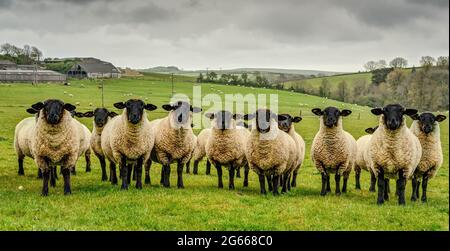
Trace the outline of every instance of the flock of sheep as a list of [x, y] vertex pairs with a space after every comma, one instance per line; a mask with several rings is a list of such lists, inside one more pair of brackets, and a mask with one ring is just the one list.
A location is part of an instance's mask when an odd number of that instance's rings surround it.
[[[184, 101], [163, 105], [163, 109], [169, 112], [165, 118], [149, 121], [145, 112], [156, 110], [156, 106], [137, 99], [115, 103], [113, 107], [124, 110], [120, 115], [105, 108], [99, 108], [84, 113], [76, 112], [76, 107], [60, 100], [50, 99], [33, 105], [26, 111], [36, 116], [23, 119], [16, 127], [14, 144], [18, 158], [19, 175], [24, 175], [23, 160], [26, 156], [33, 158], [38, 168], [38, 176], [43, 179], [42, 195], [48, 195], [48, 183], [54, 187], [58, 178], [56, 166], [60, 165], [64, 183], [64, 194], [71, 194], [70, 175], [75, 173], [76, 161], [84, 155], [86, 159], [86, 172], [90, 171], [90, 155], [91, 149], [100, 161], [103, 182], [109, 179], [106, 170], [106, 159], [110, 163], [109, 182], [117, 184], [116, 164], [120, 167], [121, 189], [127, 189], [133, 178], [136, 188], [142, 189], [142, 168], [145, 167], [145, 183], [150, 184], [150, 169], [153, 162], [161, 163], [162, 167], [160, 183], [165, 187], [170, 187], [170, 164], [177, 162], [177, 188], [183, 188], [183, 167], [190, 173], [190, 162], [193, 161], [193, 173], [197, 175], [199, 162], [207, 156], [207, 175], [212, 164], [217, 170], [218, 187], [223, 189], [222, 166], [229, 172], [229, 189], [235, 189], [234, 176], [240, 177], [240, 168], [244, 169], [244, 187], [248, 185], [249, 169], [258, 174], [261, 194], [266, 194], [266, 179], [268, 184], [268, 190], [275, 195], [286, 192], [296, 185], [297, 174], [305, 158], [305, 142], [292, 125], [301, 121], [301, 117], [293, 117], [288, 114], [275, 114], [269, 109], [261, 108], [250, 114], [241, 115], [223, 111], [203, 114], [211, 120], [211, 128], [203, 129], [197, 136], [193, 133], [192, 114], [201, 112], [201, 108], [195, 107]], [[443, 115], [434, 115], [428, 111], [419, 115], [415, 109], [408, 109], [396, 104], [370, 110], [373, 114], [379, 116], [378, 126], [366, 129], [367, 134], [356, 141], [351, 134], [343, 130], [342, 118], [351, 114], [350, 110], [328, 107], [323, 110], [316, 108], [311, 111], [320, 118], [320, 127], [312, 142], [311, 159], [321, 175], [322, 185], [321, 196], [330, 192], [330, 175], [335, 174], [335, 194], [347, 192], [347, 183], [351, 170], [355, 171], [356, 189], [360, 189], [360, 174], [363, 169], [370, 172], [371, 178], [370, 192], [375, 192], [375, 183], [378, 188], [378, 205], [389, 199], [389, 179], [396, 179], [396, 192], [399, 204], [405, 204], [405, 188], [407, 179], [412, 179], [412, 202], [419, 198], [419, 187], [422, 182], [422, 201], [428, 200], [426, 195], [428, 180], [435, 176], [443, 160], [440, 138], [439, 123], [447, 118]], [[94, 117], [92, 133], [73, 117]], [[409, 129], [406, 124], [404, 115], [410, 116], [414, 121]], [[241, 120], [252, 121], [250, 126]], [[343, 182], [341, 191], [341, 175]]]

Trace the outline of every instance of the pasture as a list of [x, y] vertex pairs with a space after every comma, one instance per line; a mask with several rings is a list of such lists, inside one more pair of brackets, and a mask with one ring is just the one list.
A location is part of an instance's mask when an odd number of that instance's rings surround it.
[[[303, 120], [295, 126], [306, 142], [306, 158], [299, 174], [297, 187], [286, 194], [276, 197], [270, 195], [260, 196], [257, 175], [251, 171], [249, 177], [249, 188], [242, 187], [243, 178], [236, 179], [236, 190], [227, 190], [228, 175], [224, 175], [224, 189], [218, 189], [216, 171], [212, 168], [211, 176], [205, 175], [205, 161], [201, 162], [198, 175], [184, 174], [184, 189], [176, 189], [176, 170], [172, 164], [171, 188], [167, 189], [159, 185], [160, 164], [153, 164], [151, 171], [152, 185], [144, 185], [142, 190], [135, 189], [133, 183], [128, 191], [121, 191], [119, 186], [113, 186], [108, 182], [101, 182], [101, 171], [97, 158], [92, 154], [92, 172], [84, 173], [85, 160], [81, 157], [77, 165], [77, 175], [72, 177], [72, 196], [63, 196], [62, 177], [58, 179], [56, 188], [50, 188], [48, 197], [40, 196], [42, 181], [36, 178], [37, 168], [31, 159], [25, 158], [25, 176], [17, 176], [17, 162], [13, 145], [14, 127], [22, 119], [29, 116], [25, 110], [33, 103], [50, 98], [58, 98], [73, 104], [80, 102], [77, 110], [84, 112], [101, 105], [101, 93], [97, 82], [88, 80], [72, 80], [70, 86], [59, 84], [40, 84], [36, 87], [26, 84], [0, 84], [0, 230], [445, 230], [449, 230], [449, 202], [448, 119], [441, 123], [441, 137], [444, 155], [444, 163], [436, 177], [428, 183], [428, 203], [410, 202], [411, 182], [407, 183], [406, 195], [407, 201], [406, 206], [399, 206], [392, 191], [390, 200], [382, 206], [376, 206], [376, 194], [368, 191], [370, 178], [368, 173], [363, 171], [361, 177], [362, 190], [356, 190], [353, 171], [349, 180], [349, 192], [338, 196], [333, 193], [320, 197], [321, 178], [308, 156], [312, 140], [319, 127], [319, 119], [309, 111], [316, 107], [324, 108], [331, 105], [352, 110], [353, 114], [344, 119], [344, 128], [356, 138], [364, 134], [364, 129], [377, 125], [377, 117], [370, 113], [370, 108], [353, 105], [313, 96], [285, 91], [209, 84], [202, 84], [202, 94], [215, 93], [220, 95], [238, 93], [259, 93], [264, 94], [275, 93], [279, 94], [279, 112], [297, 114], [301, 109]], [[131, 98], [141, 98], [158, 106], [158, 110], [147, 113], [150, 120], [165, 116], [166, 112], [160, 106], [170, 101], [171, 87], [169, 76], [160, 74], [147, 74], [143, 77], [105, 80], [105, 106], [111, 109], [113, 103]], [[175, 76], [175, 92], [192, 96], [194, 78]], [[83, 118], [79, 120], [92, 130], [92, 119]], [[334, 190], [334, 179], [330, 187]]]

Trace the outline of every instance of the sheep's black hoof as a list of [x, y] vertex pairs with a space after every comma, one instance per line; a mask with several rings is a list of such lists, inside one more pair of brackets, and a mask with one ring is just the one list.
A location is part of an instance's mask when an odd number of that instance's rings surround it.
[[341, 196], [341, 192], [336, 192], [335, 195], [339, 196], [340, 194]]
[[417, 198], [414, 194], [412, 197], [411, 195], [411, 201], [415, 202], [416, 200], [417, 202]]
[[64, 195], [70, 195], [71, 194], [71, 190], [69, 189], [70, 190], [65, 190], [64, 193]]
[[377, 202], [378, 205], [380, 205], [384, 204], [384, 200], [382, 199], [378, 199]]
[[244, 181], [243, 185], [244, 187], [248, 187], [248, 181]]
[[369, 188], [369, 192], [376, 192], [375, 188]]
[[91, 172], [91, 168], [89, 167], [90, 168], [86, 168], [86, 172]]
[[45, 197], [48, 196], [48, 188], [47, 190], [43, 190], [41, 193], [41, 195]]
[[277, 191], [273, 191], [273, 195], [275, 196], [279, 196], [281, 194]]
[[121, 188], [121, 190], [128, 190], [128, 186], [126, 185], [122, 185]]
[[105, 175], [106, 176], [102, 176], [102, 182], [109, 180], [107, 179], [109, 178]]
[[389, 201], [389, 196], [390, 195], [386, 194], [384, 196], [384, 201]]
[[405, 201], [404, 200], [402, 201], [399, 200], [398, 204], [403, 206], [406, 205]]
[[184, 189], [184, 185], [177, 185], [177, 188], [182, 189]]
[[360, 185], [356, 185], [355, 188], [357, 190], [361, 190], [361, 189]]
[[146, 176], [144, 182], [146, 184], [150, 184], [150, 177], [148, 176]]
[[19, 176], [24, 176], [25, 174], [24, 175], [24, 170], [19, 170], [18, 173]]
[[234, 185], [229, 185], [229, 190], [234, 190], [235, 189]]
[[142, 184], [140, 183], [138, 185], [137, 183], [135, 187], [137, 187], [135, 188], [141, 190], [142, 188]]
[[218, 187], [219, 188], [223, 188], [223, 184], [219, 184]]
[[325, 191], [321, 191], [320, 195], [323, 196], [324, 196], [328, 193]]
[[427, 198], [426, 197], [422, 197], [421, 200], [424, 204], [425, 203], [427, 202]]

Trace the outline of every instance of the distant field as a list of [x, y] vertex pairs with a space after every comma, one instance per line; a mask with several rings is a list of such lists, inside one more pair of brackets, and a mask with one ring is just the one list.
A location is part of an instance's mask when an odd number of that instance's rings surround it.
[[[158, 182], [161, 166], [155, 163], [151, 169], [152, 185], [145, 185], [141, 191], [135, 189], [133, 184], [129, 191], [121, 191], [119, 186], [113, 186], [106, 182], [101, 182], [101, 173], [98, 161], [93, 155], [93, 172], [84, 174], [84, 158], [77, 165], [78, 174], [72, 178], [72, 196], [63, 196], [62, 178], [58, 179], [56, 188], [50, 188], [49, 197], [40, 197], [42, 181], [36, 179], [37, 168], [29, 158], [25, 162], [25, 176], [19, 177], [17, 173], [17, 163], [13, 145], [14, 126], [22, 119], [29, 116], [24, 110], [33, 103], [49, 98], [58, 98], [71, 103], [80, 102], [79, 111], [86, 111], [101, 105], [99, 82], [87, 80], [72, 80], [70, 86], [55, 84], [41, 84], [36, 87], [26, 84], [0, 84], [0, 199], [0, 230], [208, 230], [449, 230], [449, 204], [448, 119], [441, 124], [441, 136], [445, 158], [443, 166], [429, 184], [428, 204], [408, 202], [405, 207], [398, 206], [393, 192], [389, 202], [382, 206], [376, 206], [376, 194], [369, 192], [369, 173], [362, 172], [362, 191], [356, 191], [353, 172], [349, 181], [349, 192], [340, 196], [330, 194], [324, 197], [319, 195], [321, 183], [320, 175], [312, 165], [309, 155], [312, 140], [318, 129], [319, 121], [310, 111], [314, 107], [336, 106], [353, 110], [353, 114], [344, 119], [344, 128], [356, 138], [364, 134], [364, 129], [377, 124], [377, 118], [371, 114], [369, 108], [303, 94], [284, 91], [209, 84], [202, 84], [202, 96], [212, 92], [221, 95], [239, 93], [243, 94], [254, 93], [266, 94], [275, 93], [279, 94], [279, 112], [295, 114], [302, 112], [303, 120], [295, 126], [306, 142], [306, 160], [300, 172], [297, 187], [287, 194], [277, 197], [260, 195], [257, 176], [251, 171], [248, 189], [242, 187], [242, 178], [236, 180], [236, 190], [218, 189], [216, 173], [214, 167], [211, 176], [205, 176], [205, 162], [200, 163], [200, 175], [184, 174], [185, 189], [176, 189], [176, 174], [172, 166], [171, 189], [161, 188]], [[104, 82], [106, 108], [112, 108], [112, 103], [133, 98], [141, 98], [159, 107], [157, 111], [148, 113], [150, 120], [167, 115], [160, 107], [169, 101], [171, 94], [171, 81], [167, 74], [147, 74], [143, 77], [108, 80]], [[174, 81], [175, 92], [192, 96], [192, 88], [195, 84], [193, 78], [175, 76]], [[82, 118], [81, 122], [92, 129], [92, 119]], [[412, 189], [409, 181], [406, 192], [408, 200]], [[369, 78], [368, 74], [355, 74], [355, 77]], [[225, 188], [228, 181], [228, 175], [224, 175]]]
[[349, 88], [350, 87], [357, 81], [364, 80], [368, 84], [372, 83], [371, 82], [371, 78], [372, 74], [369, 72], [366, 72], [362, 73], [358, 73], [338, 75], [333, 76], [321, 77], [313, 78], [300, 81], [294, 80], [296, 81], [288, 81], [284, 83], [285, 88], [288, 89], [292, 86], [298, 83], [308, 84], [315, 88], [319, 88], [320, 87], [323, 80], [323, 79], [327, 79], [329, 81], [330, 85], [332, 91], [337, 89], [338, 83], [343, 82], [341, 81], [346, 81], [346, 82]]

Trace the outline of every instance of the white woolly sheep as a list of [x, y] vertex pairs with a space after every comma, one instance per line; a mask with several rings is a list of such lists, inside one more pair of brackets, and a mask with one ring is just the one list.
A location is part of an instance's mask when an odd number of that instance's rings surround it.
[[279, 179], [286, 169], [290, 169], [295, 164], [296, 156], [294, 140], [286, 133], [278, 129], [277, 119], [277, 115], [269, 109], [261, 108], [252, 114], [246, 114], [243, 119], [255, 119], [249, 136], [246, 145], [246, 157], [250, 168], [258, 174], [259, 178], [261, 194], [266, 194], [265, 181], [265, 176], [274, 178], [268, 180], [273, 183], [273, 187], [270, 183], [268, 188], [271, 189], [274, 195], [278, 195]]
[[[282, 130], [291, 136], [295, 143], [296, 151], [297, 154], [296, 163], [293, 167], [293, 170], [288, 170], [288, 179], [283, 181], [283, 187], [284, 191], [289, 190], [293, 187], [296, 187], [296, 181], [299, 170], [304, 160], [305, 154], [305, 143], [302, 137], [295, 130], [293, 123], [298, 123], [303, 119], [297, 116], [293, 117], [289, 114], [278, 114], [278, 126], [280, 130]], [[291, 173], [292, 175], [292, 183], [290, 183]]]
[[76, 107], [72, 105], [59, 100], [49, 99], [43, 103], [39, 102], [31, 106], [34, 110], [39, 111], [34, 132], [31, 143], [32, 154], [37, 165], [41, 170], [43, 175], [43, 181], [42, 196], [48, 196], [48, 182], [52, 171], [56, 170], [56, 165], [61, 165], [61, 169], [64, 179], [64, 195], [71, 194], [70, 175], [70, 170], [74, 168], [79, 157], [80, 145], [80, 137], [77, 124], [71, 115], [70, 111], [74, 111]]
[[338, 196], [341, 192], [340, 187], [340, 179], [343, 175], [343, 184], [342, 191], [344, 194], [347, 190], [347, 181], [350, 173], [353, 167], [357, 151], [356, 146], [356, 142], [352, 135], [351, 135], [343, 129], [342, 122], [342, 117], [345, 117], [351, 114], [350, 110], [344, 109], [341, 111], [335, 107], [328, 107], [323, 110], [316, 108], [312, 109], [312, 111], [315, 115], [320, 116], [320, 128], [313, 140], [311, 150], [311, 158], [315, 166], [321, 174], [322, 178], [322, 185], [321, 194], [323, 197], [326, 193], [331, 191], [330, 184], [330, 174], [334, 173], [336, 185], [335, 192]]
[[[86, 112], [81, 116], [86, 117], [94, 117], [93, 125], [93, 129], [91, 135], [90, 142], [90, 146], [92, 150], [99, 160], [100, 162], [102, 173], [102, 181], [106, 181], [108, 178], [106, 172], [106, 163], [105, 156], [102, 149], [101, 144], [101, 136], [105, 125], [106, 125], [110, 118], [118, 115], [118, 114], [105, 108], [97, 108], [93, 111]], [[112, 169], [116, 170], [115, 169], [115, 163], [110, 161], [110, 177], [109, 181], [113, 183], [117, 183], [117, 177], [115, 171], [113, 175]]]
[[439, 123], [445, 120], [447, 116], [441, 115], [434, 115], [428, 112], [420, 114], [420, 116], [416, 114], [412, 116], [414, 120], [410, 128], [413, 134], [417, 136], [422, 146], [422, 153], [420, 161], [413, 175], [412, 182], [412, 193], [411, 200], [416, 201], [419, 197], [419, 191], [420, 183], [422, 180], [422, 193], [421, 202], [427, 202], [427, 190], [428, 180], [434, 177], [439, 169], [443, 162], [443, 156], [440, 137], [440, 128]]
[[[136, 99], [131, 99], [127, 101], [115, 103], [114, 107], [124, 110], [122, 114], [112, 118], [104, 127], [101, 137], [101, 144], [103, 152], [109, 161], [119, 164], [122, 181], [121, 189], [126, 190], [131, 180], [131, 172], [134, 163], [136, 171], [136, 189], [142, 189], [142, 165], [149, 159], [151, 151], [154, 145], [154, 135], [147, 117], [145, 110], [152, 111], [158, 108], [154, 105], [150, 104], [145, 104], [142, 100]], [[112, 172], [114, 174], [115, 168]]]
[[24, 158], [27, 157], [33, 158], [31, 142], [32, 138], [34, 135], [34, 131], [36, 123], [36, 117], [29, 117], [24, 119], [17, 124], [15, 128], [14, 141], [14, 147], [17, 155], [18, 161], [18, 175], [24, 175], [24, 171], [23, 162]]
[[161, 107], [170, 113], [164, 118], [152, 121], [150, 126], [155, 136], [155, 145], [153, 149], [148, 163], [146, 163], [145, 182], [150, 183], [149, 169], [150, 170], [152, 161], [162, 164], [161, 180], [160, 182], [165, 187], [170, 187], [170, 163], [177, 162], [177, 176], [178, 174], [177, 185], [178, 188], [184, 188], [182, 176], [184, 166], [191, 158], [196, 143], [192, 129], [192, 113], [196, 113], [201, 111], [201, 108], [193, 107], [187, 102], [183, 101], [179, 101], [172, 104], [166, 104]]
[[354, 167], [355, 173], [355, 188], [357, 189], [361, 189], [360, 182], [360, 178], [361, 170], [364, 170], [369, 172], [371, 177], [371, 181], [369, 191], [371, 192], [375, 192], [376, 177], [375, 176], [371, 170], [368, 165], [367, 155], [366, 150], [367, 150], [368, 142], [370, 141], [371, 135], [378, 127], [377, 125], [376, 127], [372, 128], [368, 128], [364, 131], [370, 135], [364, 135], [359, 138], [356, 142], [357, 146], [357, 151], [355, 163]]
[[247, 139], [250, 134], [248, 130], [243, 127], [236, 126], [236, 118], [243, 115], [233, 114], [231, 112], [222, 110], [214, 113], [209, 113], [205, 114], [206, 117], [212, 120], [212, 129], [207, 141], [205, 149], [208, 160], [214, 165], [217, 170], [218, 176], [218, 187], [223, 189], [222, 174], [222, 165], [229, 169], [229, 189], [234, 189], [234, 177], [235, 173], [241, 166], [246, 166], [244, 181], [244, 187], [248, 185], [248, 167], [245, 155], [245, 147]]
[[[205, 151], [207, 140], [211, 133], [211, 129], [209, 128], [204, 128], [197, 136], [196, 141], [196, 145], [193, 152], [192, 159], [190, 159], [194, 161], [193, 172], [193, 174], [198, 174], [198, 165], [201, 160], [206, 156], [206, 149]], [[211, 164], [209, 160], [207, 158], [206, 169], [206, 174], [209, 175], [210, 173]]]
[[368, 146], [368, 158], [370, 168], [377, 178], [378, 193], [377, 204], [383, 204], [385, 200], [389, 199], [387, 187], [390, 178], [397, 179], [396, 185], [398, 198], [398, 203], [401, 205], [405, 204], [405, 192], [406, 180], [412, 176], [420, 160], [422, 153], [422, 148], [418, 138], [407, 128], [404, 115], [412, 116], [417, 113], [417, 109], [406, 109], [398, 104], [390, 104], [382, 108], [375, 108], [370, 111], [375, 115], [380, 115], [379, 122], [377, 130], [373, 133]]

